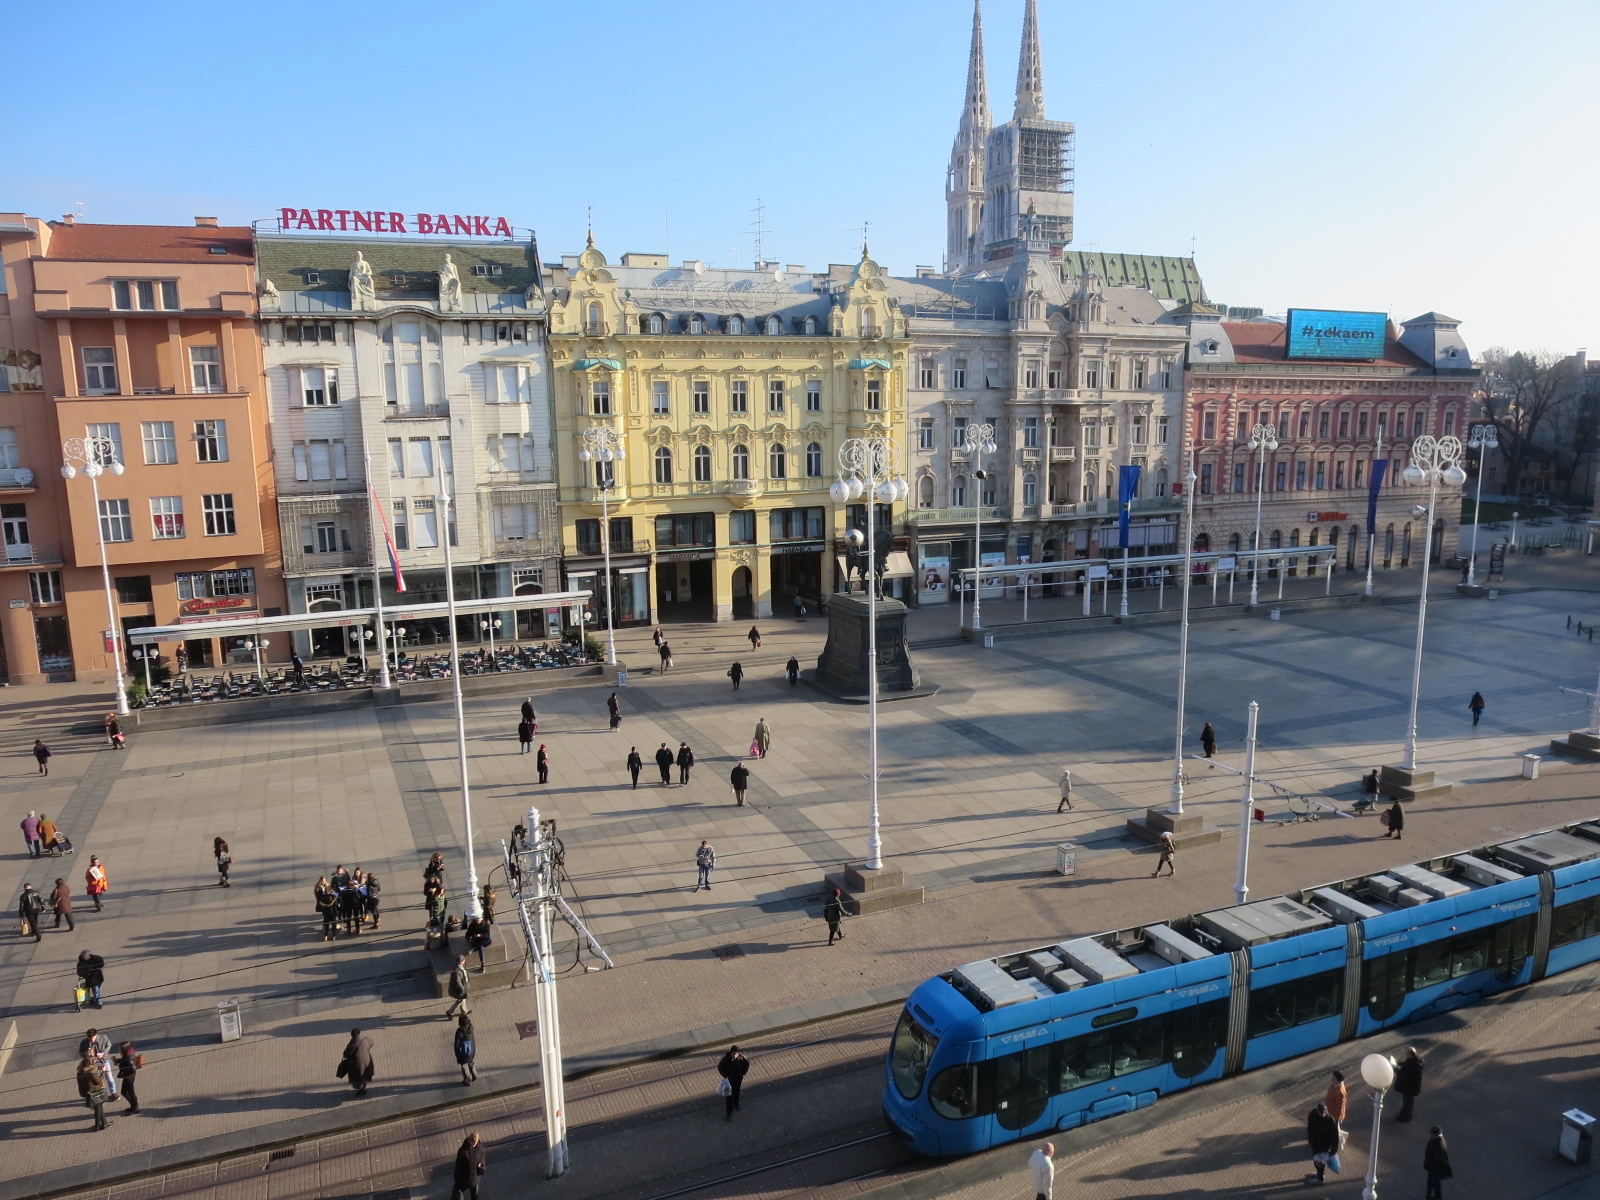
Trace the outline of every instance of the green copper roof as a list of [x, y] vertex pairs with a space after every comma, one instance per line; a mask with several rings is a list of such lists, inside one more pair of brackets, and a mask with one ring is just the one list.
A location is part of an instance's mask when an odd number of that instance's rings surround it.
[[1106, 253], [1064, 249], [1061, 256], [1062, 277], [1070, 279], [1080, 277], [1087, 271], [1093, 271], [1106, 287], [1129, 286], [1146, 289], [1158, 297], [1183, 302], [1204, 302], [1207, 296], [1193, 258]]

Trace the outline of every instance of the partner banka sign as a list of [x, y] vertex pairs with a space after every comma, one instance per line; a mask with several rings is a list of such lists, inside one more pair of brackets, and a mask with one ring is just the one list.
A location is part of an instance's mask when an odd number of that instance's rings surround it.
[[1387, 330], [1387, 317], [1385, 313], [1323, 310], [1289, 309], [1287, 316], [1287, 336], [1286, 359], [1305, 359], [1374, 360], [1383, 357]]
[[511, 225], [505, 217], [457, 214], [406, 213], [374, 210], [337, 210], [282, 207], [278, 218], [279, 232], [297, 231], [439, 235], [485, 238], [510, 238], [514, 236]]

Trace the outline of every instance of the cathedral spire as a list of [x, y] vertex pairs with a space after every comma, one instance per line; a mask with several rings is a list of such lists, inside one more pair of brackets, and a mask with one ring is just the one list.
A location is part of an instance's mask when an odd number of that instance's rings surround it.
[[977, 130], [981, 136], [986, 136], [992, 124], [988, 102], [988, 91], [986, 79], [982, 27], [981, 0], [974, 0], [974, 11], [971, 35], [965, 105], [962, 121], [963, 129], [971, 128]]
[[977, 261], [980, 248], [977, 241], [981, 225], [985, 187], [984, 169], [985, 149], [992, 127], [988, 98], [982, 31], [981, 0], [975, 0], [966, 91], [959, 128], [953, 144], [946, 184], [947, 226], [946, 270], [957, 274], [972, 268]]
[[1036, 0], [1026, 0], [1021, 48], [1019, 58], [1014, 119], [1045, 119], [1041, 58], [1039, 42]]

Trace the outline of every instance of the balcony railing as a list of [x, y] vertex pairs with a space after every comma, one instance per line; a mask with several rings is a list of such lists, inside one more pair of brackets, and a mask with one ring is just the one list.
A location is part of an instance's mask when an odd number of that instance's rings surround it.
[[35, 477], [33, 472], [27, 468], [19, 467], [15, 468], [0, 468], [0, 489], [32, 489], [35, 485]]
[[[646, 554], [651, 551], [652, 543], [647, 539], [638, 539], [631, 541], [614, 540], [611, 545], [611, 554]], [[576, 554], [590, 556], [599, 556], [604, 553], [602, 543], [598, 541], [580, 541], [577, 545]]]
[[909, 510], [906, 515], [907, 521], [913, 524], [954, 523], [966, 523], [978, 520], [1007, 519], [1010, 515], [1009, 506], [986, 506], [982, 508], [965, 507], [961, 508], [920, 508]]
[[451, 415], [449, 403], [433, 403], [403, 409], [394, 404], [389, 407], [385, 417], [389, 420], [417, 420], [447, 418]]
[[1077, 455], [1077, 447], [1051, 446], [1049, 450], [1049, 460], [1053, 463], [1068, 463], [1076, 461]]
[[734, 495], [756, 495], [759, 489], [758, 483], [753, 480], [733, 480], [728, 483], [728, 493]]
[[4, 556], [0, 560], [0, 567], [9, 567], [62, 564], [63, 560], [60, 549], [56, 546], [34, 542], [35, 543], [12, 544], [4, 546]]

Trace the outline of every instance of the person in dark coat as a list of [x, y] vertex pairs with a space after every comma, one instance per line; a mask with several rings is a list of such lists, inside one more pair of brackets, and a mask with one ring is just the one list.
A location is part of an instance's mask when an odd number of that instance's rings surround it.
[[141, 1110], [136, 1091], [136, 1074], [139, 1069], [138, 1056], [131, 1042], [124, 1041], [119, 1044], [119, 1053], [116, 1060], [117, 1075], [120, 1082], [121, 1095], [127, 1101], [129, 1114], [136, 1114]]
[[663, 673], [672, 666], [672, 655], [669, 643], [663, 638], [657, 642], [660, 664], [660, 669]]
[[731, 1121], [732, 1113], [739, 1108], [742, 1082], [749, 1069], [749, 1060], [739, 1052], [737, 1045], [733, 1045], [717, 1064], [717, 1072], [730, 1084], [730, 1090], [725, 1097], [725, 1118]]
[[1406, 1058], [1397, 1067], [1394, 1090], [1402, 1096], [1402, 1105], [1396, 1119], [1401, 1122], [1408, 1122], [1412, 1119], [1414, 1103], [1422, 1089], [1424, 1063], [1415, 1047], [1406, 1047]]
[[88, 1001], [91, 1007], [98, 1009], [102, 1007], [102, 991], [104, 980], [104, 958], [85, 949], [80, 954], [75, 965], [75, 970], [82, 986], [88, 994]]
[[747, 635], [752, 645], [752, 650], [759, 649], [762, 644], [762, 636], [758, 628], [753, 626]]
[[219, 836], [214, 838], [214, 845], [213, 849], [219, 875], [218, 885], [222, 887], [232, 887], [229, 877], [232, 861], [231, 852], [227, 842]]
[[536, 725], [536, 713], [530, 697], [526, 697], [522, 703], [520, 711], [521, 719], [526, 722], [531, 726]]
[[741, 662], [735, 661], [730, 668], [727, 674], [732, 681], [734, 691], [738, 691], [744, 674]]
[[450, 1200], [477, 1200], [480, 1181], [486, 1170], [486, 1161], [479, 1134], [471, 1132], [466, 1137], [458, 1150], [454, 1166], [452, 1195]]
[[730, 772], [730, 782], [738, 806], [744, 806], [750, 773], [742, 761], [736, 763]]
[[105, 1130], [109, 1125], [104, 1112], [104, 1105], [109, 1098], [107, 1086], [108, 1082], [97, 1058], [91, 1053], [85, 1052], [81, 1058], [76, 1074], [78, 1091], [93, 1112], [95, 1131]]
[[1375, 802], [1380, 790], [1378, 768], [1374, 768], [1367, 776], [1363, 777], [1362, 784], [1364, 794]]
[[359, 934], [365, 900], [353, 878], [340, 891], [338, 897], [340, 918], [347, 934]]
[[1423, 1165], [1427, 1178], [1425, 1200], [1442, 1200], [1442, 1181], [1453, 1177], [1447, 1146], [1441, 1128], [1436, 1125], [1430, 1128], [1430, 1137], [1425, 1147], [1423, 1159]]
[[346, 1078], [357, 1095], [364, 1095], [375, 1074], [373, 1055], [373, 1041], [358, 1028], [353, 1028], [341, 1057], [339, 1074]]
[[69, 931], [74, 931], [75, 925], [72, 914], [72, 904], [70, 888], [63, 878], [57, 878], [49, 899], [55, 918], [54, 927], [59, 928], [64, 918]]
[[38, 774], [48, 776], [49, 772], [48, 762], [53, 753], [48, 746], [40, 740], [36, 739], [32, 751], [38, 766]]
[[828, 946], [833, 945], [836, 939], [842, 940], [843, 936], [840, 926], [844, 912], [841, 889], [833, 888], [823, 907], [823, 917], [829, 930]]
[[520, 749], [519, 754], [532, 753], [533, 725], [530, 721], [524, 719], [519, 721], [517, 728], [517, 733]]
[[689, 782], [691, 769], [694, 764], [694, 758], [692, 750], [688, 747], [686, 742], [680, 742], [680, 746], [676, 756], [676, 763], [679, 768], [679, 783], [685, 785]]
[[1319, 1102], [1307, 1117], [1307, 1141], [1313, 1156], [1314, 1178], [1320, 1183], [1325, 1182], [1325, 1173], [1329, 1157], [1338, 1153], [1340, 1140], [1338, 1124], [1328, 1111], [1325, 1103]]
[[436, 852], [432, 854], [428, 863], [424, 869], [424, 878], [425, 884], [431, 879], [437, 879], [442, 887], [445, 868], [442, 852]]
[[637, 789], [639, 776], [642, 769], [642, 759], [638, 752], [637, 747], [630, 747], [630, 752], [627, 759], [627, 768], [632, 780], [632, 789]]
[[548, 781], [550, 762], [545, 744], [540, 744], [536, 758], [536, 763], [538, 774], [538, 782], [545, 785]]
[[18, 902], [18, 912], [24, 937], [31, 933], [36, 942], [42, 941], [42, 916], [45, 905], [44, 897], [30, 884], [25, 884]]
[[614, 730], [620, 726], [622, 720], [619, 700], [616, 693], [612, 692], [608, 698], [607, 704], [610, 728]]
[[785, 668], [789, 683], [791, 687], [797, 686], [800, 670], [800, 666], [796, 657], [792, 656], [787, 662]]
[[1478, 726], [1482, 713], [1487, 705], [1481, 693], [1475, 691], [1469, 702], [1468, 707], [1472, 714], [1472, 722], [1473, 726]]
[[1405, 821], [1404, 811], [1399, 800], [1391, 797], [1391, 806], [1384, 814], [1387, 830], [1384, 836], [1401, 839]]
[[480, 959], [480, 975], [486, 970], [484, 950], [492, 943], [492, 932], [489, 921], [481, 915], [467, 922], [464, 931], [468, 952], [475, 952]]
[[654, 756], [660, 772], [660, 781], [663, 786], [670, 786], [671, 780], [671, 769], [674, 764], [675, 759], [672, 752], [664, 741]]
[[468, 1086], [479, 1077], [475, 1067], [475, 1038], [473, 1025], [467, 1013], [462, 1013], [457, 1019], [457, 1025], [453, 1037], [453, 1051], [456, 1063], [461, 1067], [463, 1085]]
[[1207, 759], [1214, 757], [1217, 745], [1215, 732], [1211, 724], [1208, 722], [1203, 725], [1200, 738], [1204, 755]]

